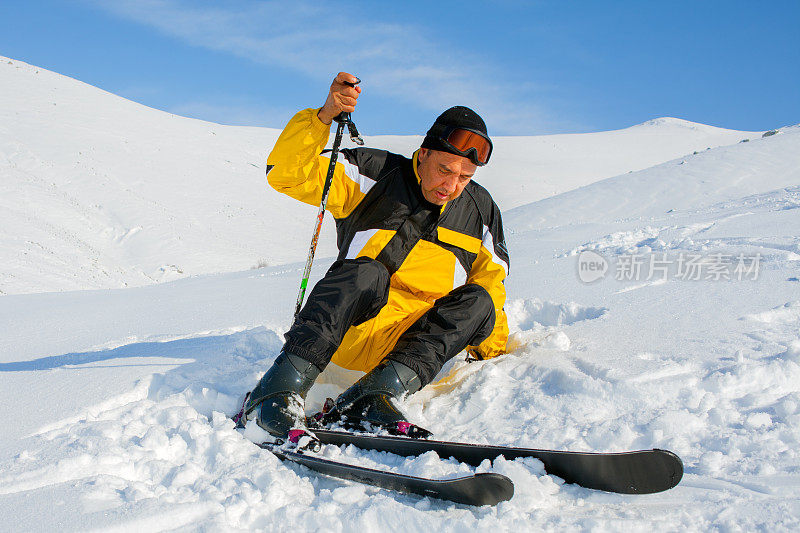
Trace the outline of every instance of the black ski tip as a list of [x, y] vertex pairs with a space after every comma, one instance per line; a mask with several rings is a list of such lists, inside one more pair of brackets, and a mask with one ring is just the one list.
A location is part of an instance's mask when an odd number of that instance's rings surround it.
[[658, 449], [653, 449], [653, 452], [659, 453], [663, 456], [665, 465], [667, 472], [671, 479], [671, 481], [669, 485], [662, 489], [654, 492], [659, 492], [662, 490], [667, 490], [673, 488], [679, 484], [683, 476], [684, 470], [683, 464], [681, 458], [676, 454], [668, 450]]
[[447, 486], [448, 499], [455, 502], [476, 506], [494, 506], [504, 501], [510, 500], [514, 494], [514, 484], [507, 476], [495, 473], [478, 473], [473, 476], [449, 481], [445, 480], [441, 483]]
[[591, 476], [583, 481], [582, 485], [591, 488], [624, 494], [652, 494], [662, 492], [674, 488], [681, 481], [683, 474], [683, 464], [681, 459], [672, 451], [657, 449], [619, 454], [616, 458], [610, 456], [608, 462], [600, 470], [604, 474], [596, 477]]

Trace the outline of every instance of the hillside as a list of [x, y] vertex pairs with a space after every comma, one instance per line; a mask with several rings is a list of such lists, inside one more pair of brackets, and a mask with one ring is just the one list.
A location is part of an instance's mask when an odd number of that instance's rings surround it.
[[[241, 271], [260, 265], [275, 265], [304, 260], [315, 211], [269, 189], [264, 178], [265, 159], [279, 132], [275, 129], [232, 127], [184, 118], [142, 106], [75, 80], [13, 59], [0, 57], [0, 173], [3, 193], [0, 197], [0, 295], [38, 292], [138, 286], [207, 273]], [[606, 178], [657, 164], [696, 151], [760, 136], [756, 133], [726, 130], [675, 119], [658, 119], [623, 130], [588, 134], [498, 138], [492, 164], [480, 171], [477, 179], [491, 190], [501, 208], [505, 210]], [[410, 154], [421, 143], [421, 137], [367, 136], [368, 145]], [[332, 239], [321, 240], [320, 256], [336, 255]], [[285, 240], [286, 234], [303, 236], [297, 239]]]

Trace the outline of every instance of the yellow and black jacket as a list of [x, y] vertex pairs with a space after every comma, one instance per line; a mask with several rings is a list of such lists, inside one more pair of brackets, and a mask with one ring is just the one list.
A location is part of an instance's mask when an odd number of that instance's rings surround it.
[[[366, 371], [377, 365], [392, 348], [401, 334], [430, 308], [436, 300], [462, 284], [473, 283], [487, 289], [495, 305], [495, 324], [491, 335], [478, 346], [469, 348], [472, 353], [485, 359], [505, 353], [508, 334], [507, 320], [503, 308], [506, 297], [503, 281], [508, 273], [509, 259], [504, 240], [500, 211], [486, 190], [472, 180], [459, 197], [440, 207], [426, 201], [422, 194], [417, 173], [417, 153], [411, 159], [384, 150], [357, 148], [341, 150], [326, 205], [336, 221], [339, 259], [366, 257], [376, 259], [386, 266], [391, 275], [388, 303], [375, 318], [350, 328], [332, 361], [345, 368]], [[331, 129], [317, 118], [317, 109], [307, 109], [296, 114], [283, 130], [267, 160], [267, 178], [273, 188], [305, 203], [319, 205], [330, 159], [322, 154]]]

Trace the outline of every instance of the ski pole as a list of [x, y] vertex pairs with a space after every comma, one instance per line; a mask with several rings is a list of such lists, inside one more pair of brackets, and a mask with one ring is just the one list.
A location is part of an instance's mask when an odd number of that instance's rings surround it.
[[[362, 146], [364, 142], [351, 118], [350, 113], [342, 112], [333, 119], [338, 123], [330, 157], [330, 160], [316, 221], [315, 230], [313, 234], [297, 300], [294, 316], [296, 318], [300, 311], [302, 306], [322, 225], [329, 192], [335, 170], [336, 163], [345, 125], [347, 126], [353, 142]], [[354, 86], [361, 81], [359, 80], [355, 83], [344, 82], [349, 85]]]

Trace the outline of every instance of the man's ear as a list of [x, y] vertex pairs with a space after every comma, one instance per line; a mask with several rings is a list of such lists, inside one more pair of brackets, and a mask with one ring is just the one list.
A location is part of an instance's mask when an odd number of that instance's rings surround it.
[[420, 148], [418, 154], [418, 161], [421, 162], [427, 157], [428, 153], [428, 149], [426, 148]]

